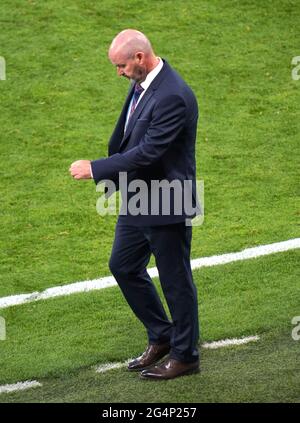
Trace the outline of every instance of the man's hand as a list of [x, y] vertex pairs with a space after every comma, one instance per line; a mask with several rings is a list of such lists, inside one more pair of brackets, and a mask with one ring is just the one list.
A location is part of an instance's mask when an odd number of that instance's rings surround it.
[[91, 169], [91, 162], [88, 160], [79, 160], [72, 163], [69, 170], [74, 179], [88, 179], [92, 178]]

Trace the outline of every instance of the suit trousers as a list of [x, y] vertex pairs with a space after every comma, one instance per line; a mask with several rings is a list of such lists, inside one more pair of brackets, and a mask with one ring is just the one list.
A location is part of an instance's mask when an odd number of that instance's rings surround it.
[[[198, 343], [199, 331], [197, 293], [193, 280], [190, 262], [190, 251], [192, 235], [192, 226], [187, 226], [182, 222], [173, 224], [153, 226], [133, 226], [126, 224], [126, 220], [119, 217], [116, 227], [115, 236], [109, 263], [110, 269], [131, 309], [146, 328], [150, 344], [159, 344], [169, 342], [171, 347], [170, 357], [183, 362], [193, 362], [199, 359]], [[170, 313], [172, 321], [169, 320], [160, 298], [146, 268], [149, 262], [151, 253], [154, 255], [161, 285]]]

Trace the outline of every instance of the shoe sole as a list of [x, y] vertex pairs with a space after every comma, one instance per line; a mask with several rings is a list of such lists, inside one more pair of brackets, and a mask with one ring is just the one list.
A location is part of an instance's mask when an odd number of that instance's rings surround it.
[[165, 377], [147, 376], [143, 376], [141, 373], [140, 377], [141, 379], [146, 380], [157, 380], [155, 381], [162, 380], [171, 380], [177, 378], [177, 377], [186, 376], [199, 373], [200, 371], [200, 369], [198, 368], [196, 369], [191, 369], [184, 372], [176, 376], [172, 377]]

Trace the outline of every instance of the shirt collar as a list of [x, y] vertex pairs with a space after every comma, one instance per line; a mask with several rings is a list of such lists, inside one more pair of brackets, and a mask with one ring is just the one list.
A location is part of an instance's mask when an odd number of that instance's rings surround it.
[[151, 71], [150, 71], [146, 77], [146, 79], [140, 84], [145, 91], [150, 85], [154, 79], [158, 74], [161, 70], [163, 66], [163, 62], [161, 58], [159, 57], [158, 56], [159, 61], [158, 65]]

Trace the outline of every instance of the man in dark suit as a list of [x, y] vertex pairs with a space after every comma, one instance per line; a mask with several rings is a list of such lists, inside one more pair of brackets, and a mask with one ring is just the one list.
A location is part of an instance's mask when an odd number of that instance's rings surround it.
[[[141, 372], [141, 377], [154, 380], [169, 379], [199, 371], [199, 357], [198, 346], [199, 332], [197, 294], [190, 265], [190, 252], [192, 233], [190, 221], [197, 213], [195, 154], [195, 146], [198, 111], [196, 98], [189, 87], [167, 62], [155, 55], [149, 41], [144, 34], [135, 30], [124, 30], [114, 38], [109, 50], [109, 59], [116, 68], [118, 75], [130, 79], [133, 83], [116, 126], [109, 143], [109, 157], [92, 161], [80, 160], [73, 163], [70, 169], [71, 175], [76, 179], [93, 178], [95, 182], [113, 181], [125, 200], [125, 210], [121, 210], [116, 227], [115, 236], [109, 266], [130, 307], [146, 328], [149, 342], [144, 353], [129, 363], [128, 370]], [[172, 322], [168, 317], [146, 268], [152, 252], [154, 255], [162, 288], [171, 316]], [[145, 203], [139, 213], [131, 207], [134, 196], [129, 184], [135, 181], [142, 182], [142, 194], [138, 200]], [[126, 175], [125, 193], [120, 186], [120, 174]], [[174, 183], [173, 190], [167, 185]], [[187, 197], [190, 204], [185, 208]], [[161, 183], [158, 190], [156, 183]]]

